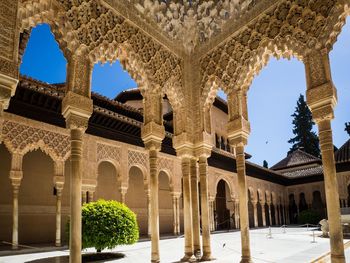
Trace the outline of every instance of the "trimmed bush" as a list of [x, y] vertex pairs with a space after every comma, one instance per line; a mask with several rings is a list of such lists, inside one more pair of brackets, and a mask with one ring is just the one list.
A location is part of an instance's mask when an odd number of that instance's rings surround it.
[[317, 225], [321, 219], [321, 217], [319, 213], [317, 211], [313, 210], [305, 210], [301, 212], [300, 213], [298, 217], [298, 223], [301, 224], [312, 224]]
[[106, 248], [111, 249], [119, 245], [132, 244], [138, 241], [139, 235], [139, 231], [135, 213], [134, 213], [125, 205], [116, 201], [111, 201], [99, 200], [96, 202], [92, 202], [84, 205], [82, 209], [82, 244], [83, 248], [95, 247], [98, 252]]

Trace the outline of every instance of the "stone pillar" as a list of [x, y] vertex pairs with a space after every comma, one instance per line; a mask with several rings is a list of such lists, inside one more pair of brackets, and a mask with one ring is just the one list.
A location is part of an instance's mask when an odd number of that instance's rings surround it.
[[238, 181], [239, 191], [239, 200], [240, 222], [241, 235], [242, 251], [242, 256], [241, 263], [251, 262], [250, 244], [249, 231], [249, 223], [248, 204], [247, 187], [246, 183], [245, 166], [244, 145], [237, 145], [236, 148], [236, 161]]
[[215, 227], [214, 216], [214, 202], [212, 199], [210, 202], [210, 213], [211, 227], [211, 231], [215, 231]]
[[199, 157], [199, 168], [200, 182], [201, 204], [201, 211], [202, 233], [202, 247], [203, 255], [201, 259], [203, 261], [208, 261], [212, 259], [211, 256], [210, 230], [210, 215], [209, 217], [210, 211], [208, 197], [208, 168], [207, 159], [211, 152], [207, 151], [207, 154], [202, 153]]
[[157, 156], [160, 149], [160, 142], [157, 148], [149, 150], [150, 174], [150, 204], [151, 211], [150, 215], [151, 229], [151, 251], [152, 249], [151, 260], [153, 262], [160, 262], [159, 247], [159, 219], [158, 198], [158, 194], [159, 188], [157, 162], [158, 164]]
[[321, 152], [324, 175], [324, 179], [326, 198], [331, 250], [331, 261], [336, 263], [341, 262], [345, 262], [343, 238], [342, 228], [340, 218], [340, 211], [338, 187], [335, 165], [333, 143], [331, 121], [334, 117], [333, 109], [337, 101], [337, 97], [336, 90], [332, 81], [330, 65], [329, 61], [328, 50], [315, 50], [305, 58], [305, 66], [307, 85], [307, 103], [311, 110], [313, 118], [318, 127], [319, 133], [319, 140]]
[[183, 186], [183, 190], [184, 212], [184, 227], [185, 237], [184, 235], [185, 241], [185, 254], [181, 261], [185, 262], [191, 260], [193, 257], [193, 248], [192, 225], [192, 216], [191, 199], [190, 176], [190, 158], [188, 157], [182, 157], [182, 164]]
[[148, 231], [147, 233], [148, 237], [151, 237], [151, 232], [152, 234], [151, 229], [152, 225], [151, 220], [151, 194], [149, 189], [146, 194], [147, 198], [147, 217], [148, 227]]
[[236, 90], [230, 92], [227, 97], [228, 101], [228, 110], [229, 120], [227, 125], [228, 133], [228, 139], [231, 146], [235, 148], [236, 156], [236, 164], [239, 192], [239, 203], [240, 219], [241, 239], [242, 253], [241, 262], [244, 263], [251, 262], [249, 230], [248, 200], [246, 180], [246, 175], [244, 146], [247, 144], [247, 139], [250, 132], [250, 125], [248, 120], [247, 97], [246, 90]]
[[88, 203], [94, 202], [94, 191], [88, 191]]
[[12, 156], [11, 162], [10, 179], [12, 184], [13, 190], [13, 202], [12, 219], [13, 217], [12, 226], [12, 249], [18, 249], [18, 243], [19, 245], [18, 238], [18, 198], [19, 190], [22, 178], [23, 178], [22, 163], [23, 157], [21, 154], [13, 153]]
[[173, 225], [174, 229], [173, 231], [174, 235], [180, 235], [180, 199], [179, 201], [181, 193], [174, 193], [172, 194], [173, 206], [173, 220], [174, 224]]
[[[88, 125], [88, 121], [93, 109], [92, 100], [85, 96], [81, 95], [86, 88], [89, 92], [90, 78], [88, 80], [79, 80], [80, 77], [88, 77], [86, 76], [80, 76], [82, 71], [90, 77], [90, 71], [84, 72], [91, 69], [90, 64], [85, 65], [81, 65], [79, 61], [69, 61], [67, 74], [68, 88], [80, 93], [75, 93], [72, 91], [68, 91], [62, 102], [62, 113], [66, 120], [66, 126], [70, 129], [71, 151], [71, 163], [70, 186], [70, 259], [70, 263], [81, 263], [82, 258], [81, 257], [81, 234], [82, 230], [81, 219], [81, 209], [82, 197], [81, 193], [82, 189], [83, 165], [82, 153], [83, 151], [83, 135]], [[87, 63], [85, 59], [81, 62]], [[78, 89], [81, 84], [81, 90]], [[79, 66], [79, 70], [75, 68]]]
[[274, 212], [275, 221], [275, 224], [278, 225], [278, 207], [275, 203], [274, 208], [275, 212], [274, 210], [275, 214]]
[[[163, 126], [158, 123], [161, 123], [162, 116], [158, 116], [158, 113], [161, 113], [161, 108], [155, 109], [148, 104], [158, 102], [155, 106], [161, 107], [161, 97], [155, 96], [151, 102], [149, 98], [144, 98], [144, 105], [145, 111], [148, 111], [144, 118], [144, 124], [141, 132], [145, 147], [148, 151], [149, 155], [149, 171], [150, 179], [149, 183], [150, 197], [150, 210], [151, 238], [151, 262], [160, 262], [159, 245], [159, 209], [158, 198], [159, 192], [158, 169], [158, 153], [161, 148], [162, 141], [165, 135], [165, 131]], [[150, 113], [156, 114], [155, 115], [149, 116]], [[152, 120], [148, 119], [152, 117]]]
[[126, 187], [120, 187], [121, 199], [121, 203], [125, 204], [126, 203], [125, 196], [126, 198], [127, 188]]
[[267, 202], [268, 208], [269, 223], [269, 226], [272, 226], [272, 220], [271, 207], [271, 203], [269, 202]]
[[265, 206], [265, 202], [260, 202], [262, 214], [262, 221], [263, 227], [266, 227], [267, 223], [266, 225], [266, 219]]
[[55, 246], [60, 248], [61, 244], [61, 198], [65, 180], [64, 173], [64, 161], [55, 161], [55, 167], [54, 186], [56, 190], [56, 227]]
[[87, 202], [87, 191], [83, 190], [82, 193], [82, 205], [86, 204]]
[[258, 227], [258, 216], [257, 205], [257, 201], [253, 201], [255, 202], [252, 202], [254, 211], [254, 227]]
[[199, 206], [198, 185], [197, 166], [197, 162], [195, 158], [191, 158], [190, 163], [191, 193], [191, 199], [192, 215], [192, 219], [193, 241], [193, 254], [196, 255], [201, 253], [200, 234], [200, 229], [199, 210]]
[[239, 229], [240, 227], [240, 217], [239, 212], [240, 214], [239, 207], [239, 200], [237, 199], [233, 202], [235, 202], [235, 220], [236, 228]]

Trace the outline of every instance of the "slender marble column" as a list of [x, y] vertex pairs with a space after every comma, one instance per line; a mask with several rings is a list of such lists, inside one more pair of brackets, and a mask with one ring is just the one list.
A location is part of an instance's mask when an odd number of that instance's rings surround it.
[[197, 166], [197, 162], [196, 159], [192, 158], [190, 161], [190, 169], [191, 187], [192, 219], [193, 241], [193, 254], [196, 255], [201, 253], [200, 234], [200, 228], [199, 211], [199, 207], [198, 186]]
[[201, 202], [201, 213], [202, 231], [202, 235], [203, 255], [201, 259], [203, 261], [207, 261], [212, 259], [211, 256], [210, 230], [209, 212], [208, 191], [208, 181], [207, 158], [206, 156], [203, 156], [199, 157], [199, 168], [200, 180]]
[[180, 195], [176, 197], [176, 204], [177, 216], [176, 214], [177, 219], [176, 230], [177, 235], [180, 235], [181, 230], [180, 227]]
[[12, 249], [18, 249], [19, 242], [18, 239], [18, 196], [22, 178], [23, 178], [22, 165], [23, 156], [20, 154], [14, 153], [12, 154], [11, 165], [10, 178], [13, 189], [13, 196], [12, 225]]
[[177, 233], [177, 203], [176, 205], [177, 200], [175, 194], [172, 194], [172, 200], [173, 216], [173, 233], [176, 237]]
[[159, 217], [158, 196], [159, 188], [157, 162], [158, 164], [158, 151], [160, 150], [160, 146], [159, 149], [150, 149], [149, 152], [150, 177], [150, 204], [151, 212], [150, 216], [151, 228], [151, 262], [160, 262], [159, 247]]
[[250, 246], [249, 229], [248, 201], [246, 179], [244, 148], [244, 145], [236, 145], [236, 161], [238, 181], [239, 191], [239, 202], [240, 220], [241, 238], [242, 250], [242, 254], [241, 263], [253, 262], [251, 260]]
[[262, 210], [261, 208], [262, 214], [262, 223], [265, 228], [266, 226], [266, 218], [265, 207], [265, 203], [262, 202], [260, 203], [261, 205]]
[[275, 225], [278, 225], [278, 207], [275, 203], [274, 208], [274, 213], [275, 221]]
[[252, 202], [254, 211], [254, 227], [258, 227], [258, 218], [257, 205], [257, 201], [253, 201], [255, 202]]
[[125, 204], [126, 202], [126, 198], [127, 188], [123, 187], [121, 189], [120, 187], [121, 199], [121, 203]]
[[272, 218], [271, 207], [271, 203], [270, 202], [266, 203], [268, 204], [268, 210], [269, 222], [269, 226], [272, 226]]
[[60, 247], [61, 245], [61, 204], [62, 188], [56, 187], [56, 236], [55, 245], [56, 247]]
[[88, 191], [88, 203], [90, 203], [94, 201], [94, 191]]
[[82, 205], [86, 204], [87, 202], [87, 191], [83, 190], [82, 193]]
[[332, 262], [339, 263], [345, 262], [343, 239], [343, 233], [340, 218], [340, 210], [338, 188], [335, 165], [333, 145], [331, 124], [330, 120], [326, 119], [325, 120], [318, 122], [319, 136], [320, 145], [322, 157], [322, 162], [323, 166], [326, 196], [327, 209], [329, 226], [329, 232], [331, 247], [331, 258]]
[[70, 263], [80, 263], [82, 259], [81, 258], [81, 233], [82, 229], [81, 218], [81, 198], [82, 176], [83, 170], [82, 161], [83, 139], [83, 130], [79, 129], [71, 129], [71, 171], [70, 186], [71, 190], [70, 192], [71, 196], [70, 201], [70, 211], [71, 215], [70, 224]]
[[192, 259], [193, 259], [193, 248], [192, 225], [192, 216], [191, 199], [190, 176], [190, 158], [186, 157], [182, 157], [182, 164], [183, 186], [183, 190], [184, 212], [184, 227], [185, 237], [184, 235], [185, 243], [185, 254], [181, 261], [186, 262]]
[[151, 237], [151, 225], [152, 227], [151, 220], [151, 196], [150, 191], [147, 191], [147, 215], [148, 221], [147, 219], [148, 223], [148, 233], [147, 231], [148, 237]]
[[13, 219], [12, 238], [12, 249], [18, 249], [18, 209], [18, 201], [19, 185], [13, 185]]

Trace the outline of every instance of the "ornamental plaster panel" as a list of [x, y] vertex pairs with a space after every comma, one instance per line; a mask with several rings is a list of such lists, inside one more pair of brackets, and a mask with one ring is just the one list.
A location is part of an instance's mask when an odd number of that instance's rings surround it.
[[61, 160], [66, 160], [70, 153], [70, 140], [69, 136], [46, 129], [36, 127], [31, 125], [27, 125], [13, 121], [5, 120], [4, 123], [2, 133], [4, 143], [6, 144], [9, 150], [13, 153], [18, 153], [23, 155], [30, 151], [40, 148], [51, 157], [54, 161]]

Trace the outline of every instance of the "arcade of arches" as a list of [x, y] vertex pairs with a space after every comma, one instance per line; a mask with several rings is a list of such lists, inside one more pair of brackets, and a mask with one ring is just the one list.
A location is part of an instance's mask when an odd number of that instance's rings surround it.
[[[203, 260], [211, 260], [210, 230], [229, 227], [241, 229], [242, 262], [251, 262], [249, 227], [295, 222], [300, 211], [311, 207], [328, 216], [332, 262], [345, 262], [339, 207], [347, 205], [348, 165], [348, 142], [334, 158], [331, 122], [337, 99], [336, 88], [332, 81], [329, 54], [350, 12], [349, 0], [271, 0], [214, 1], [208, 6], [205, 1], [91, 0], [1, 0], [0, 5], [0, 151], [1, 155], [0, 230], [1, 239], [10, 240], [14, 249], [26, 242], [55, 242], [57, 246], [62, 244], [64, 225], [70, 215], [70, 262], [81, 262], [81, 204], [102, 197], [126, 202], [137, 214], [141, 232], [151, 236], [151, 262], [160, 262], [159, 245], [160, 233], [184, 233], [184, 261], [189, 261], [199, 250]], [[272, 169], [265, 169], [249, 162], [245, 149], [250, 131], [247, 108], [247, 92], [254, 77], [266, 64], [270, 56], [289, 58], [294, 56], [304, 63], [307, 88], [306, 98], [319, 132], [322, 160], [305, 157], [302, 164], [314, 172], [298, 179], [290, 165], [291, 155]], [[30, 29], [41, 23], [48, 23], [67, 61], [67, 80], [65, 85], [50, 85], [19, 76], [19, 68]], [[93, 63], [119, 60], [137, 83], [141, 97], [142, 111], [130, 105], [91, 93], [91, 74]], [[215, 98], [219, 87], [227, 94], [227, 104]], [[168, 103], [170, 111], [164, 112], [164, 103]], [[302, 156], [302, 151], [296, 151], [295, 156]], [[34, 231], [36, 240], [32, 240]]]

